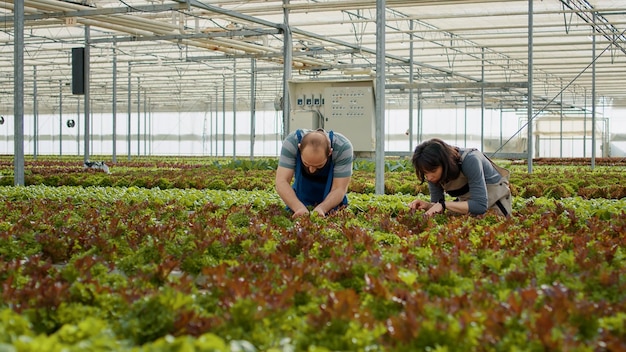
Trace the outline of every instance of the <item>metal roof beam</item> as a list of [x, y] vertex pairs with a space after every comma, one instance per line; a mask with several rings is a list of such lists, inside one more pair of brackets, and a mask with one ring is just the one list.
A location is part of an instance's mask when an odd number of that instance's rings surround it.
[[247, 30], [240, 30], [217, 32], [210, 32], [183, 34], [166, 35], [144, 36], [138, 36], [106, 38], [94, 39], [89, 42], [93, 44], [100, 43], [113, 43], [148, 41], [155, 41], [164, 40], [169, 41], [173, 40], [217, 38], [248, 37], [273, 34], [278, 34], [281, 30], [273, 29], [249, 29]]
[[[148, 5], [127, 7], [109, 8], [96, 8], [85, 6], [90, 9], [83, 10], [71, 11], [54, 12], [38, 14], [25, 15], [24, 18], [25, 21], [48, 19], [53, 18], [61, 18], [84, 17], [120, 14], [127, 14], [139, 12], [152, 12], [175, 11], [187, 8], [186, 4], [168, 4], [166, 5]], [[13, 20], [13, 16], [5, 16], [0, 17], [0, 21], [4, 23], [11, 23]]]
[[[601, 33], [607, 40], [621, 50], [626, 55], [626, 49], [623, 44], [626, 44], [626, 36], [624, 35], [624, 31], [621, 31], [614, 26], [603, 16], [594, 12], [593, 6], [586, 1], [576, 0], [561, 0], [561, 3], [565, 6], [571, 9], [575, 8], [579, 10], [576, 15], [592, 26], [596, 30]], [[589, 13], [595, 14], [595, 16]]]
[[284, 29], [284, 25], [281, 23], [276, 23], [264, 20], [251, 16], [219, 7], [203, 3], [196, 0], [173, 0], [173, 1], [187, 5], [213, 12], [225, 15], [249, 22], [255, 23], [269, 27], [274, 28], [280, 29]]
[[487, 89], [492, 88], [528, 88], [528, 82], [433, 82], [431, 83], [417, 83], [395, 84], [389, 84], [385, 86], [388, 89], [409, 89], [432, 90], [457, 89], [479, 89], [483, 88]]

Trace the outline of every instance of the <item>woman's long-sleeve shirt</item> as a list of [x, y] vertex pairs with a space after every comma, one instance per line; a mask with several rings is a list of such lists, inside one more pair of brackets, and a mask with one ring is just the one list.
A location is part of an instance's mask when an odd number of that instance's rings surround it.
[[[487, 184], [496, 184], [501, 180], [501, 176], [498, 171], [494, 168], [489, 159], [481, 152], [475, 149], [468, 152], [461, 162], [461, 172], [467, 177], [470, 195], [468, 202], [469, 214], [476, 215], [484, 214], [488, 208]], [[436, 202], [442, 199], [444, 195], [444, 190], [441, 185], [428, 182], [429, 189], [431, 197], [431, 202]], [[458, 151], [462, 154], [466, 149], [461, 149]]]

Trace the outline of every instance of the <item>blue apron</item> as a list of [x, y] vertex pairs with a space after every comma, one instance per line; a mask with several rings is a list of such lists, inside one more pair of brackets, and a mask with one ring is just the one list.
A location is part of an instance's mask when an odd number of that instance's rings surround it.
[[[304, 165], [302, 164], [300, 151], [298, 148], [296, 159], [295, 179], [292, 186], [299, 200], [306, 206], [315, 206], [322, 202], [330, 192], [333, 180], [333, 175], [334, 163], [331, 155], [325, 166], [313, 175], [303, 171]], [[344, 195], [342, 202], [335, 209], [340, 206], [348, 204], [347, 196]], [[302, 134], [300, 129], [296, 131], [299, 143], [301, 142]], [[329, 135], [331, 146], [333, 141], [333, 131], [329, 131]]]

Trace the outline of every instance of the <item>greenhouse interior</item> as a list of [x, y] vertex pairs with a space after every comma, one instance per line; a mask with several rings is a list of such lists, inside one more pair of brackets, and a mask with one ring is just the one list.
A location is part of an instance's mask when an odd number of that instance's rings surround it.
[[0, 1], [2, 16], [1, 80], [3, 88], [0, 109], [0, 154], [53, 155], [104, 155], [127, 158], [146, 155], [180, 155], [249, 157], [278, 155], [283, 137], [296, 128], [322, 128], [341, 132], [353, 140], [358, 155], [407, 155], [422, 141], [435, 136], [458, 146], [477, 147], [497, 157], [524, 159], [543, 157], [617, 157], [626, 155], [626, 3], [620, 0], [474, 1], [377, 1], [255, 0], [251, 1], [141, 0], [27, 0], [22, 2]]
[[0, 0], [0, 182], [0, 351], [63, 352], [399, 352], [626, 351], [626, 0]]

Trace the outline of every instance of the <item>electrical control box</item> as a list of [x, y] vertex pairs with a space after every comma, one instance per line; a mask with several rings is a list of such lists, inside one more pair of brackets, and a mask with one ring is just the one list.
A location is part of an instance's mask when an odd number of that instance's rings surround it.
[[290, 119], [290, 131], [294, 131], [298, 129], [313, 129], [322, 128], [322, 123], [320, 114], [314, 111], [310, 111], [300, 110], [295, 112], [291, 114]]
[[328, 131], [332, 130], [341, 133], [351, 141], [355, 152], [375, 152], [375, 99], [374, 80], [367, 80], [314, 81], [296, 80], [289, 82], [290, 111], [289, 131], [292, 132], [300, 128], [311, 129], [323, 128]]

